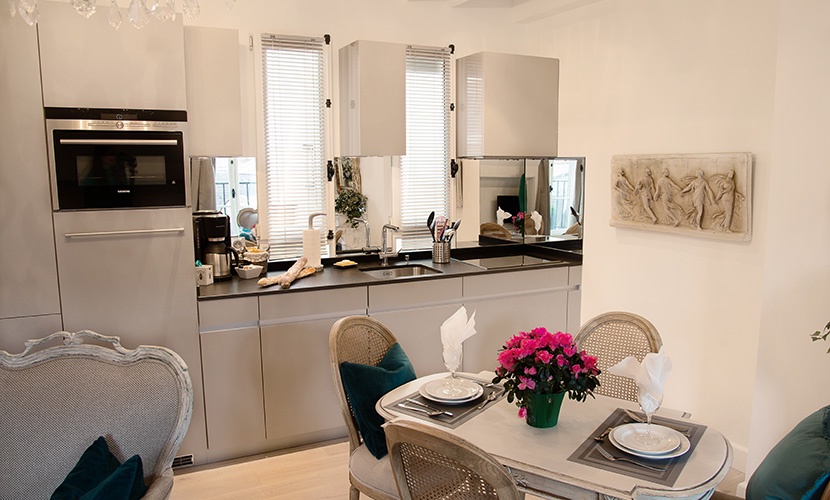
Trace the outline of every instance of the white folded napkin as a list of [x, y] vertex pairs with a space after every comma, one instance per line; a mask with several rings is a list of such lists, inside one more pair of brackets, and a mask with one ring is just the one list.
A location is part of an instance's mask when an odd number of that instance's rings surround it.
[[665, 353], [662, 347], [658, 353], [647, 353], [641, 364], [634, 356], [627, 357], [608, 369], [609, 373], [634, 379], [641, 395], [645, 394], [647, 397], [640, 397], [640, 403], [644, 412], [652, 413], [659, 407], [663, 397], [665, 381], [672, 367], [671, 360]]
[[531, 214], [530, 218], [532, 219], [534, 223], [534, 227], [537, 232], [541, 229], [542, 225], [542, 216], [538, 211], [534, 210]]
[[468, 321], [466, 308], [462, 305], [458, 310], [441, 325], [440, 330], [443, 349], [443, 359], [448, 368], [453, 367], [460, 368], [463, 353], [462, 346], [463, 341], [475, 334], [475, 309]]
[[496, 222], [501, 226], [505, 225], [504, 224], [504, 219], [512, 217], [512, 214], [501, 209], [501, 207], [498, 207], [496, 213]]

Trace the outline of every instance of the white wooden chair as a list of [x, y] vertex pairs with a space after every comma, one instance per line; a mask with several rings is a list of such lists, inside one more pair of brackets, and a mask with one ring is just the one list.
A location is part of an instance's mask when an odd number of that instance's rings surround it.
[[648, 352], [658, 352], [663, 344], [660, 336], [653, 324], [639, 315], [627, 312], [614, 311], [601, 314], [586, 322], [579, 330], [574, 339], [575, 343], [589, 354], [598, 357], [597, 367], [602, 371], [599, 376], [600, 386], [595, 389], [594, 393], [637, 402], [637, 387], [632, 379], [610, 374], [607, 369], [625, 358], [633, 355], [641, 362]]
[[339, 364], [344, 361], [368, 365], [377, 366], [392, 345], [397, 342], [396, 337], [383, 324], [372, 318], [364, 316], [349, 316], [340, 319], [331, 328], [329, 340], [330, 366], [343, 417], [348, 431], [350, 450], [349, 468], [350, 490], [350, 500], [357, 500], [361, 492], [376, 500], [397, 500], [398, 496], [388, 455], [381, 459], [376, 459], [369, 451], [364, 444], [342, 383]]
[[400, 420], [388, 423], [385, 427], [388, 450], [401, 500], [483, 500], [487, 499], [510, 500], [524, 499], [524, 494], [519, 492], [514, 480], [505, 467], [486, 452], [462, 439], [447, 432], [416, 422]]
[[[104, 436], [111, 451], [120, 462], [137, 453], [142, 458], [145, 484], [149, 487], [145, 499], [163, 499], [168, 497], [173, 485], [172, 461], [188, 427], [193, 403], [193, 391], [186, 365], [176, 353], [163, 347], [141, 346], [133, 350], [123, 348], [118, 337], [104, 336], [88, 330], [75, 333], [59, 332], [42, 339], [27, 341], [25, 349], [20, 355], [0, 351], [0, 493], [0, 499], [48, 499], [91, 444], [100, 436]], [[100, 345], [84, 344], [84, 339], [89, 339]], [[61, 339], [62, 345], [48, 347]]]

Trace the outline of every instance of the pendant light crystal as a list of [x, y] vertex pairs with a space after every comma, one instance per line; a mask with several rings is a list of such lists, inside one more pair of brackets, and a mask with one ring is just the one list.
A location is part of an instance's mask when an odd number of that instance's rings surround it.
[[176, 13], [175, 10], [175, 0], [149, 0], [147, 5], [148, 9], [154, 16], [162, 21], [171, 21], [175, 20]]
[[91, 17], [96, 11], [96, 0], [70, 0], [70, 3], [75, 10], [77, 12], [84, 17], [87, 18]]
[[117, 4], [116, 0], [112, 0], [111, 2], [109, 14], [108, 19], [109, 24], [116, 30], [120, 27], [123, 22], [123, 18], [120, 10]]
[[18, 7], [18, 12], [23, 20], [29, 25], [31, 26], [37, 23], [40, 16], [38, 8], [37, 0], [20, 0]]
[[200, 13], [200, 6], [198, 0], [183, 0], [182, 8], [185, 15], [189, 18], [194, 19], [198, 17]]
[[10, 16], [14, 18], [17, 13], [17, 5], [16, 0], [8, 0], [8, 1]]
[[137, 29], [141, 29], [150, 21], [148, 12], [144, 0], [131, 0], [127, 12], [128, 19], [133, 26]]

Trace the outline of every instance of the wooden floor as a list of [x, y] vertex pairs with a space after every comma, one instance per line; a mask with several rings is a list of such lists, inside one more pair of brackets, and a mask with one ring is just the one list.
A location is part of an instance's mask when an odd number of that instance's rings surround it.
[[[225, 462], [176, 470], [171, 500], [277, 499], [348, 500], [348, 443], [344, 441], [282, 453], [274, 453]], [[732, 469], [724, 482], [716, 489], [734, 494], [737, 486], [743, 479], [742, 473]], [[528, 495], [526, 500], [536, 500], [534, 496]]]

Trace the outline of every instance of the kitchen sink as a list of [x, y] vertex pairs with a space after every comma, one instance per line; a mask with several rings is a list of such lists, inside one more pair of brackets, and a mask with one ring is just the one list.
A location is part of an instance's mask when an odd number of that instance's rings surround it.
[[441, 274], [442, 271], [426, 266], [418, 264], [411, 264], [409, 265], [384, 267], [362, 268], [360, 271], [373, 277], [381, 279], [390, 279], [421, 276], [437, 274]]
[[556, 259], [547, 259], [524, 255], [515, 255], [511, 256], [505, 256], [474, 259], [467, 259], [463, 262], [485, 269], [496, 269], [522, 267], [546, 264], [565, 263], [565, 261]]

